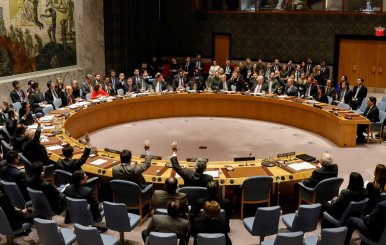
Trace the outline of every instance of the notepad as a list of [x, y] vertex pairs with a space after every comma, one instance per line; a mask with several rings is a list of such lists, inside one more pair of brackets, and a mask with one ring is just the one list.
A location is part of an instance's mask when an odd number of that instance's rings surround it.
[[218, 178], [219, 176], [219, 171], [217, 170], [213, 170], [211, 171], [205, 171], [204, 173], [213, 177], [214, 178]]
[[289, 164], [288, 167], [296, 171], [303, 170], [311, 169], [315, 168], [315, 166], [307, 162], [299, 162], [301, 163], [297, 163]]
[[55, 145], [53, 146], [48, 147], [45, 149], [52, 151], [62, 149], [63, 147], [59, 145]]
[[107, 162], [107, 160], [102, 159], [98, 159], [93, 161], [92, 160], [91, 164], [94, 165], [98, 166], [103, 164]]

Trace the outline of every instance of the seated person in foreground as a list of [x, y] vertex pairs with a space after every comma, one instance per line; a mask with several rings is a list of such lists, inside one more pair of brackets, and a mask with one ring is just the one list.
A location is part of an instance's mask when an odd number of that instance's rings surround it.
[[178, 239], [180, 239], [180, 244], [184, 245], [188, 243], [189, 236], [189, 221], [179, 216], [181, 212], [179, 202], [172, 201], [168, 204], [167, 209], [168, 213], [167, 215], [163, 214], [157, 214], [153, 216], [147, 228], [148, 229], [143, 230], [142, 235], [143, 240], [147, 245], [146, 241], [151, 231], [158, 232], [176, 233]]
[[86, 162], [89, 156], [91, 150], [90, 145], [90, 138], [87, 132], [85, 135], [86, 146], [80, 159], [73, 159], [73, 152], [74, 150], [72, 146], [70, 145], [65, 146], [62, 150], [62, 152], [65, 158], [63, 159], [58, 159], [56, 166], [57, 169], [59, 169], [72, 173], [77, 170], [81, 170], [81, 166]]
[[120, 155], [120, 159], [121, 163], [113, 167], [112, 171], [113, 179], [117, 179], [131, 181], [137, 183], [141, 189], [146, 188], [146, 182], [142, 174], [145, 171], [151, 166], [152, 159], [151, 154], [149, 150], [150, 148], [150, 144], [149, 140], [145, 140], [144, 146], [145, 152], [145, 158], [144, 163], [140, 165], [135, 163], [131, 163], [131, 155], [132, 157], [131, 151], [127, 150], [123, 150]]
[[152, 205], [154, 209], [159, 208], [167, 208], [167, 206], [170, 202], [174, 201], [178, 201], [180, 204], [182, 212], [183, 211], [187, 211], [188, 207], [188, 204], [186, 194], [177, 192], [178, 182], [177, 178], [172, 177], [170, 177], [166, 179], [165, 184], [165, 190], [155, 190], [152, 199]]
[[[368, 97], [367, 107], [363, 114], [363, 116], [370, 120], [370, 122], [378, 122], [379, 120], [379, 111], [376, 105], [377, 100], [375, 99], [377, 98], [370, 96], [372, 97]], [[365, 137], [363, 134], [366, 130], [368, 127], [368, 125], [360, 124], [357, 127], [357, 143], [364, 143], [365, 141]]]
[[[363, 217], [364, 218], [356, 217], [350, 217], [347, 222], [346, 226], [348, 230], [346, 237], [345, 245], [349, 245], [350, 243], [351, 237], [354, 230], [357, 230], [368, 238], [377, 243], [381, 237], [382, 233], [386, 226], [386, 201], [382, 201], [376, 205], [374, 209], [370, 214]], [[364, 244], [363, 242], [360, 244]]]
[[323, 153], [319, 161], [319, 168], [313, 171], [311, 177], [303, 181], [303, 184], [307, 187], [313, 188], [321, 181], [328, 178], [337, 177], [338, 171], [338, 165], [333, 163], [333, 159], [331, 155], [328, 153]]
[[46, 197], [50, 205], [52, 210], [58, 215], [62, 213], [65, 209], [66, 208], [64, 195], [58, 191], [56, 187], [49, 182], [44, 181], [41, 177], [41, 175], [43, 171], [43, 163], [39, 161], [35, 161], [37, 162], [32, 162], [30, 169], [30, 173], [32, 178], [27, 182], [27, 186], [35, 190], [42, 191]]
[[172, 148], [173, 154], [170, 160], [171, 160], [172, 166], [175, 171], [183, 178], [184, 182], [184, 186], [195, 186], [206, 187], [208, 182], [212, 180], [213, 178], [212, 176], [205, 174], [204, 173], [206, 169], [207, 165], [207, 160], [202, 158], [198, 158], [196, 161], [195, 166], [195, 171], [188, 169], [182, 169], [180, 165], [179, 164], [177, 157], [177, 152], [179, 148], [177, 142], [173, 142], [172, 144]]
[[317, 94], [315, 94], [314, 99], [319, 102], [328, 104], [329, 103], [327, 95], [325, 93], [325, 89], [323, 85], [318, 85], [317, 90]]
[[367, 183], [366, 188], [366, 194], [369, 200], [363, 212], [363, 216], [372, 212], [376, 204], [383, 200], [381, 200], [381, 193], [386, 191], [386, 169], [385, 165], [381, 164], [377, 164], [377, 165], [374, 172], [374, 178], [373, 182], [371, 182]]
[[[348, 187], [340, 192], [339, 196], [331, 201], [323, 204], [323, 210], [327, 212], [336, 219], [340, 219], [346, 209], [351, 201], [359, 201], [365, 199], [365, 193], [363, 188], [364, 184], [362, 176], [356, 172], [351, 172]], [[328, 228], [332, 226], [327, 220], [323, 220], [321, 224], [323, 229]]]
[[226, 218], [228, 223], [232, 215], [232, 209], [230, 201], [228, 199], [220, 198], [219, 195], [219, 184], [217, 180], [211, 180], [207, 185], [208, 196], [207, 198], [199, 199], [196, 202], [195, 209], [197, 210], [193, 210], [194, 216], [198, 216], [205, 205], [207, 201], [213, 201], [217, 202], [220, 206], [221, 209], [224, 209]]
[[[93, 218], [96, 223], [100, 222], [102, 219], [99, 209], [99, 204], [96, 196], [92, 188], [85, 186], [85, 185], [87, 181], [87, 177], [86, 173], [82, 170], [76, 170], [72, 175], [72, 184], [66, 187], [64, 191], [64, 194], [69, 197], [79, 199], [86, 199], [90, 207], [90, 210], [92, 214]], [[67, 220], [70, 217], [66, 217]]]
[[17, 165], [19, 165], [20, 160], [19, 156], [17, 152], [13, 150], [11, 150], [6, 154], [5, 159], [7, 159], [1, 163], [5, 164], [0, 166], [0, 178], [5, 181], [9, 182], [13, 182], [17, 185], [21, 192], [25, 200], [30, 200], [30, 198], [27, 191], [27, 180], [26, 176], [24, 172], [20, 171]]
[[197, 233], [223, 233], [226, 238], [226, 245], [231, 245], [232, 243], [228, 235], [229, 227], [229, 223], [220, 216], [220, 204], [215, 201], [206, 201], [203, 209], [203, 213], [200, 217], [194, 218], [191, 229], [191, 233], [194, 237], [194, 244], [197, 244]]

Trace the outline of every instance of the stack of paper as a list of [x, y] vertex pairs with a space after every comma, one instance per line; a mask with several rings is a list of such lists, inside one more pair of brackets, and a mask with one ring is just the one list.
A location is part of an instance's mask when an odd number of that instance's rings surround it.
[[315, 166], [307, 162], [299, 162], [301, 163], [297, 163], [289, 164], [288, 167], [296, 171], [302, 170], [313, 169], [315, 168]]
[[93, 161], [92, 160], [91, 164], [94, 165], [98, 166], [103, 164], [107, 162], [107, 160], [102, 159], [98, 159]]

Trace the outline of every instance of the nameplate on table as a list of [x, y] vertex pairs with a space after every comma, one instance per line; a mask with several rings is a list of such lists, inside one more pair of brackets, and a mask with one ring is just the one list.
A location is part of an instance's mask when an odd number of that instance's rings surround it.
[[307, 170], [316, 168], [315, 166], [307, 162], [301, 162], [297, 163], [293, 163], [286, 166], [288, 167], [295, 171]]

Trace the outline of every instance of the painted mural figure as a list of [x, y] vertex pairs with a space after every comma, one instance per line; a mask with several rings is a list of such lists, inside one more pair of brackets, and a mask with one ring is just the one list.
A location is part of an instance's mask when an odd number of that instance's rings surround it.
[[45, 15], [41, 15], [41, 17], [50, 18], [52, 19], [51, 25], [49, 27], [47, 31], [51, 42], [56, 43], [56, 25], [56, 12], [53, 8], [49, 8], [45, 11], [46, 13]]
[[44, 25], [39, 21], [38, 16], [38, 6], [39, 0], [35, 0], [33, 1], [34, 11], [34, 23], [40, 28], [38, 29], [43, 29], [44, 27]]

